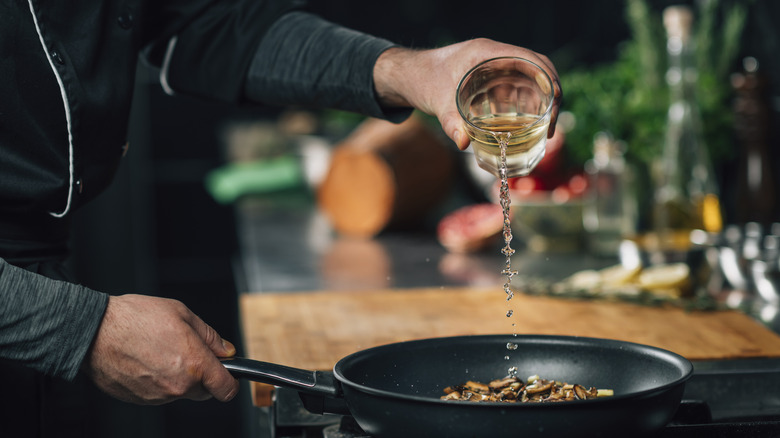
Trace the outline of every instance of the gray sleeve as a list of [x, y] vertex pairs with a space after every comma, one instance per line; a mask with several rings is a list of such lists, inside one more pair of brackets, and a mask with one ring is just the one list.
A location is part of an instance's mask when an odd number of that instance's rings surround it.
[[101, 322], [109, 296], [75, 284], [50, 279], [9, 264], [0, 258], [0, 358], [17, 362], [46, 374], [70, 380], [75, 377]]
[[411, 108], [384, 108], [378, 103], [373, 82], [373, 67], [380, 53], [395, 45], [389, 41], [342, 27], [306, 12], [291, 12], [281, 17], [270, 29], [260, 44], [249, 69], [244, 88], [244, 95], [247, 100], [257, 103], [280, 105], [297, 105], [309, 107], [339, 109], [397, 122], [402, 121], [411, 114]]

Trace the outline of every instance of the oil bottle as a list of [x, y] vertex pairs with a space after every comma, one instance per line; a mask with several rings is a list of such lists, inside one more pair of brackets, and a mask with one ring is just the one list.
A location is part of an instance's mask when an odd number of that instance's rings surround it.
[[650, 249], [654, 247], [663, 251], [685, 251], [691, 246], [690, 233], [694, 230], [703, 230], [709, 233], [717, 233], [721, 231], [723, 223], [718, 186], [702, 132], [702, 122], [696, 99], [697, 75], [694, 59], [694, 47], [692, 38], [693, 12], [687, 6], [672, 6], [664, 10], [664, 24], [667, 34], [668, 69], [665, 77], [670, 91], [670, 98], [663, 154], [660, 164], [655, 170], [655, 187], [653, 213], [652, 239], [645, 243]]

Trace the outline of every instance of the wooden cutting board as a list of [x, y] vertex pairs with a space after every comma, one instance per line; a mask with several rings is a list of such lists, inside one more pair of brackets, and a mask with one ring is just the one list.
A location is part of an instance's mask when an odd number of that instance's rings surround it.
[[[767, 357], [780, 357], [780, 336], [739, 311], [690, 311], [669, 307], [649, 307], [626, 303], [578, 300], [517, 294], [508, 303], [500, 286], [487, 288], [440, 288], [337, 292], [268, 293], [246, 294], [239, 298], [246, 354], [254, 359], [312, 370], [329, 369], [341, 358], [351, 353], [374, 346], [407, 340], [445, 336], [512, 333], [586, 336], [622, 340], [660, 347], [677, 353], [693, 361], [706, 360]], [[259, 405], [268, 404], [268, 393], [256, 389], [255, 403]], [[505, 316], [510, 307], [514, 313], [510, 319]]]

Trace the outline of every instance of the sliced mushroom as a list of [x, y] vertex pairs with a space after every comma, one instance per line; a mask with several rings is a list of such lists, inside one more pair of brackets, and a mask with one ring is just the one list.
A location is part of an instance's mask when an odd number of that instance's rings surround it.
[[457, 391], [452, 391], [441, 397], [439, 397], [443, 400], [460, 400], [461, 398], [461, 393]]
[[445, 395], [440, 399], [448, 400], [502, 402], [508, 403], [525, 402], [559, 402], [590, 399], [598, 397], [611, 396], [614, 392], [608, 389], [597, 389], [593, 387], [587, 389], [583, 386], [578, 384], [570, 384], [558, 381], [542, 379], [535, 375], [527, 379], [528, 384], [524, 385], [522, 381], [512, 376], [490, 381], [487, 385], [481, 382], [469, 381], [464, 384], [451, 386], [444, 389]]
[[464, 386], [465, 388], [474, 392], [481, 393], [490, 393], [490, 390], [489, 386], [485, 384], [480, 382], [468, 381]]
[[578, 399], [583, 400], [587, 399], [588, 394], [584, 387], [580, 385], [574, 385], [574, 389], [573, 390], [575, 395]]
[[449, 387], [444, 388], [443, 392], [448, 395], [454, 392], [458, 392], [457, 387], [453, 386]]
[[530, 385], [526, 386], [525, 390], [529, 395], [542, 393], [550, 390], [553, 385], [553, 381], [546, 381], [540, 379]]
[[488, 385], [490, 389], [494, 391], [503, 389], [515, 383], [519, 383], [519, 380], [513, 376], [509, 376], [502, 379], [498, 379], [491, 381]]

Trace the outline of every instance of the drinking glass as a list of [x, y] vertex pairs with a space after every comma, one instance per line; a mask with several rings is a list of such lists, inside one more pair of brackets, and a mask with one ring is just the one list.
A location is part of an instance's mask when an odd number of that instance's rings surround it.
[[526, 59], [513, 57], [500, 57], [484, 61], [473, 68], [463, 77], [458, 86], [456, 96], [457, 107], [471, 141], [471, 146], [478, 164], [483, 169], [500, 178], [501, 154], [502, 142], [506, 149], [507, 178], [528, 175], [544, 156], [546, 140], [550, 121], [554, 96], [552, 79], [540, 66]]

